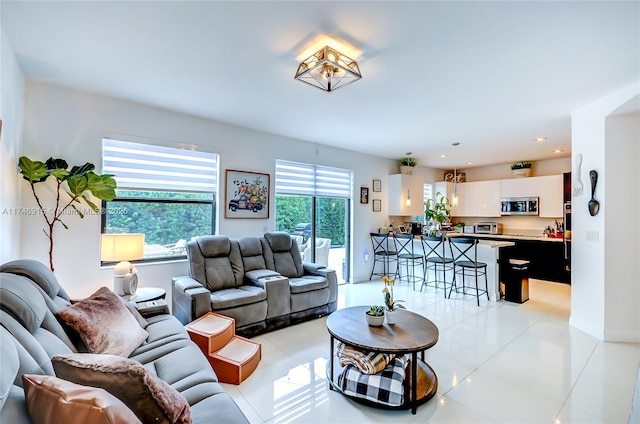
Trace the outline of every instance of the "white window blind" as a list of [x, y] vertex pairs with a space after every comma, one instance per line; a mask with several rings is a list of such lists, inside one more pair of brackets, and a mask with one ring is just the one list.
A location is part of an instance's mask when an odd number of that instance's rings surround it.
[[215, 192], [217, 187], [217, 154], [145, 144], [135, 143], [103, 138], [102, 146], [103, 154], [102, 173], [113, 174], [119, 189], [138, 189], [180, 191]]
[[352, 194], [352, 176], [353, 172], [349, 170], [309, 164], [291, 162], [280, 160], [276, 160], [275, 191], [278, 194], [290, 194], [327, 197], [344, 198], [351, 198]]
[[428, 200], [433, 198], [433, 188], [432, 184], [424, 184], [424, 189], [423, 196], [424, 202], [425, 204]]

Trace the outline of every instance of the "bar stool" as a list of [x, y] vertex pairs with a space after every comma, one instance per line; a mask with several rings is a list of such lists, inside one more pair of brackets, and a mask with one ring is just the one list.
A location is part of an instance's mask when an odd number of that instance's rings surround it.
[[[452, 257], [454, 261], [454, 278], [449, 293], [449, 299], [453, 290], [464, 295], [475, 295], [477, 299], [477, 305], [480, 305], [479, 301], [481, 294], [486, 294], [489, 300], [487, 274], [487, 263], [477, 261], [477, 247], [479, 240], [475, 238], [449, 237], [449, 244]], [[475, 277], [475, 288], [471, 287], [466, 287], [465, 277]], [[484, 290], [478, 287], [478, 278], [484, 274], [485, 286]], [[462, 290], [457, 286], [458, 276], [462, 276]]]
[[[373, 255], [374, 261], [370, 277], [370, 281], [374, 275], [381, 276], [389, 276], [391, 263], [397, 263], [398, 258], [394, 242], [389, 240], [389, 236], [388, 233], [370, 233], [371, 240], [373, 248]], [[383, 273], [375, 272], [376, 264], [381, 262], [383, 266]], [[398, 271], [396, 265], [396, 269], [394, 273], [394, 278]]]
[[[402, 265], [405, 265], [406, 269], [406, 279], [408, 283], [412, 283], [414, 291], [416, 282], [424, 282], [424, 257], [421, 252], [416, 250], [414, 244], [414, 239], [413, 235], [405, 234], [396, 234], [393, 238], [395, 243], [398, 260], [398, 278], [401, 282], [402, 278]], [[415, 270], [415, 266], [419, 266], [422, 274], [422, 276], [416, 276]]]
[[[447, 283], [446, 274], [449, 271], [453, 271], [454, 267], [454, 261], [452, 257], [447, 257], [445, 248], [446, 240], [443, 236], [426, 236], [422, 235], [421, 240], [424, 256], [426, 259], [425, 276], [420, 292], [424, 286], [434, 286], [437, 291], [440, 282], [443, 286], [443, 296], [447, 297], [446, 287], [453, 283]], [[428, 280], [429, 270], [433, 270], [434, 280]], [[438, 270], [442, 271], [442, 280], [438, 280]]]

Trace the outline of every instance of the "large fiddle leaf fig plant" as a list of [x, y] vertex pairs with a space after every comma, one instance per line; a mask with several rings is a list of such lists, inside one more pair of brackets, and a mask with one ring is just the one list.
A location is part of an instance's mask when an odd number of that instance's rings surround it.
[[[79, 166], [73, 166], [70, 170], [66, 160], [50, 158], [45, 162], [31, 160], [31, 159], [23, 155], [19, 160], [18, 166], [23, 177], [30, 184], [31, 190], [38, 206], [38, 212], [46, 222], [46, 227], [43, 231], [49, 240], [49, 262], [51, 271], [54, 271], [53, 255], [54, 239], [54, 229], [57, 222], [66, 229], [70, 227], [60, 218], [70, 216], [68, 209], [72, 208], [81, 219], [86, 215], [77, 207], [85, 203], [94, 213], [99, 213], [100, 209], [89, 197], [88, 193], [101, 200], [109, 201], [115, 199], [116, 182], [110, 174], [99, 175], [94, 172], [95, 166], [89, 162]], [[51, 176], [55, 181], [55, 204], [51, 207], [45, 207], [36, 189], [36, 185], [46, 182]]]

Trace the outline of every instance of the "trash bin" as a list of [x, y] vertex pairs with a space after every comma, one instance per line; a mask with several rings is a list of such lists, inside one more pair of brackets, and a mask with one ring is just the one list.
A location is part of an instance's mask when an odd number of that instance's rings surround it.
[[510, 302], [523, 303], [529, 299], [529, 281], [528, 270], [530, 262], [531, 261], [519, 259], [509, 259], [509, 271], [507, 274], [507, 281], [505, 281], [505, 300]]

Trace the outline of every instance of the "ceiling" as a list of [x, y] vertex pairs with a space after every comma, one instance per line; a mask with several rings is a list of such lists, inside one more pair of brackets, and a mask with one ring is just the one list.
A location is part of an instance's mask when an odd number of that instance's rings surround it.
[[[397, 159], [409, 152], [423, 165], [444, 168], [490, 165], [522, 160], [541, 160], [571, 155], [571, 112], [640, 80], [640, 3], [607, 1], [392, 2], [232, 1], [48, 2], [3, 0], [0, 4], [1, 24], [25, 77], [94, 92], [299, 139]], [[330, 94], [292, 79], [303, 52], [323, 34], [341, 42], [358, 62], [364, 78]], [[549, 138], [542, 143], [533, 140], [541, 135]]]

